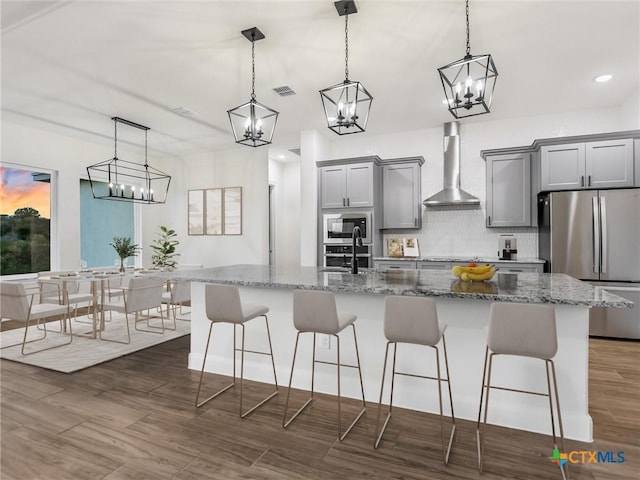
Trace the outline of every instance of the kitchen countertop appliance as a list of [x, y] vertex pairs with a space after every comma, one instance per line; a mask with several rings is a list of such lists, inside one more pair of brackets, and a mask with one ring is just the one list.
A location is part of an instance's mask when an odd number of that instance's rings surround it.
[[498, 249], [498, 258], [501, 260], [517, 260], [517, 240], [515, 236], [511, 234], [500, 234], [498, 241], [499, 244]]
[[608, 291], [635, 302], [634, 309], [616, 309], [592, 308], [590, 312], [590, 334], [595, 336], [640, 339], [640, 188], [613, 190], [594, 190], [555, 192], [538, 195], [539, 257], [546, 261], [545, 272], [563, 273], [591, 283], [599, 289]]

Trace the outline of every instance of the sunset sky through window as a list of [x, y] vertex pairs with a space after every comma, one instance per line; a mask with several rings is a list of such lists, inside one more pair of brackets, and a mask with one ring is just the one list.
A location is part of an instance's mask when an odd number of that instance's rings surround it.
[[37, 210], [42, 218], [50, 218], [50, 183], [33, 180], [32, 171], [20, 169], [4, 167], [0, 167], [0, 214], [5, 214], [12, 215], [18, 208], [30, 207]]

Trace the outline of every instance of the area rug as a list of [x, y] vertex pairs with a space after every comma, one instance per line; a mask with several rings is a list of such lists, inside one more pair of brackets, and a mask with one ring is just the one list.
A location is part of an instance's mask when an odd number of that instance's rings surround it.
[[[164, 334], [143, 332], [135, 330], [133, 324], [133, 316], [130, 317], [131, 344], [116, 343], [74, 335], [73, 341], [67, 345], [52, 349], [27, 355], [21, 355], [21, 345], [9, 346], [23, 342], [24, 328], [5, 331], [0, 334], [1, 343], [0, 358], [40, 367], [65, 373], [71, 373], [186, 335], [190, 334], [190, 322], [177, 320], [175, 331], [165, 329]], [[68, 342], [68, 336], [52, 331], [59, 328], [59, 322], [55, 322], [48, 327], [48, 333], [46, 339], [38, 342], [28, 343], [25, 349], [26, 353], [48, 346]], [[121, 340], [126, 340], [126, 328], [124, 324], [124, 314], [114, 314], [112, 320], [106, 323], [105, 337]], [[74, 333], [83, 333], [91, 330], [91, 325], [80, 323], [74, 320], [72, 326]], [[36, 331], [34, 327], [30, 327], [27, 339], [38, 338], [42, 335], [42, 331]], [[153, 318], [150, 325], [159, 325], [159, 318]], [[168, 322], [165, 318], [165, 326], [173, 327], [173, 321]], [[146, 322], [139, 322], [139, 328], [146, 328]], [[87, 321], [86, 317], [80, 319]]]

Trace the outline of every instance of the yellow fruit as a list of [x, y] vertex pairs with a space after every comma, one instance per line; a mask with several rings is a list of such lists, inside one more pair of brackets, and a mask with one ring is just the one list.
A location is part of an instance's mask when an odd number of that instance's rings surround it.
[[461, 275], [463, 271], [463, 269], [461, 266], [457, 265], [452, 268], [452, 274], [457, 277], [460, 278]]
[[465, 270], [469, 273], [477, 274], [481, 274], [485, 273], [489, 271], [493, 268], [491, 265], [487, 264], [483, 265], [482, 265], [474, 267], [469, 267]]
[[494, 268], [490, 268], [489, 270], [483, 273], [479, 274], [472, 273], [468, 272], [463, 272], [460, 278], [464, 281], [479, 281], [490, 280], [494, 275], [496, 271]]

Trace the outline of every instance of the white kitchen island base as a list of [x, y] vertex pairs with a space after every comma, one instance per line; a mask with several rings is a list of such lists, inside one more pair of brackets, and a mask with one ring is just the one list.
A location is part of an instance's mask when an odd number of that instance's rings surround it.
[[[446, 335], [455, 417], [473, 421], [477, 420], [485, 348], [484, 329], [488, 324], [490, 300], [436, 297], [439, 319], [448, 325]], [[558, 351], [555, 360], [565, 438], [592, 442], [592, 421], [588, 411], [588, 344], [589, 308], [584, 305], [555, 305], [557, 319]], [[377, 404], [386, 343], [383, 333], [384, 295], [335, 291], [338, 310], [355, 313], [358, 317], [356, 324], [366, 399]], [[269, 307], [269, 322], [281, 395], [285, 394], [290, 372], [296, 332], [292, 318], [292, 289], [239, 286], [242, 301], [263, 304]], [[549, 405], [546, 397], [492, 390], [488, 423], [550, 435]], [[546, 380], [544, 361], [510, 356], [496, 356], [491, 385], [546, 392]], [[434, 381], [397, 376], [394, 397], [394, 406], [434, 413], [438, 411], [437, 386]], [[204, 309], [204, 284], [193, 281], [192, 285], [191, 346], [189, 368], [200, 371], [210, 323]], [[232, 375], [232, 326], [223, 324], [214, 325], [206, 371], [226, 375]], [[435, 375], [434, 349], [410, 345], [399, 345], [397, 371]], [[302, 335], [292, 387], [310, 390], [311, 366], [311, 334]], [[245, 379], [272, 383], [272, 374], [268, 359], [256, 355], [245, 354]], [[315, 391], [335, 395], [337, 390], [335, 368], [327, 365], [317, 365]], [[263, 322], [255, 320], [247, 324], [246, 349], [264, 350], [268, 347]], [[359, 383], [356, 370], [346, 368], [342, 370], [342, 395], [359, 399]], [[317, 359], [336, 361], [336, 347], [334, 338], [317, 335]], [[351, 330], [342, 332], [342, 363], [354, 364], [355, 360]], [[444, 402], [445, 415], [449, 415], [448, 402]], [[388, 385], [384, 401], [388, 403]], [[369, 416], [376, 412], [370, 409]]]

